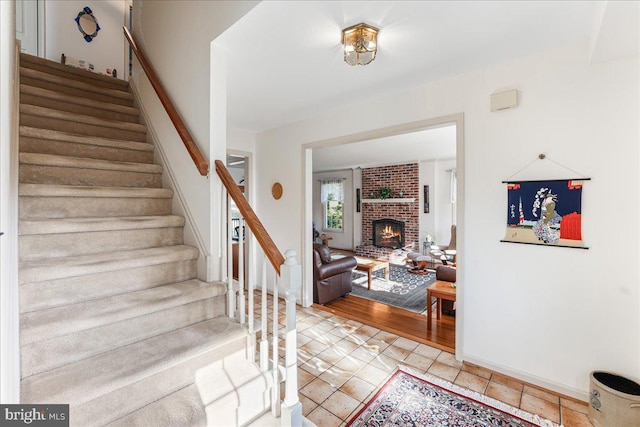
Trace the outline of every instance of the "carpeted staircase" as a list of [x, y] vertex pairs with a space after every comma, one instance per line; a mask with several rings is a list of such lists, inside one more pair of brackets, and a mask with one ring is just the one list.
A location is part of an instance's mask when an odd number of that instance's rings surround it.
[[72, 426], [108, 425], [206, 425], [205, 413], [195, 382], [195, 371], [230, 354], [242, 354], [246, 340], [246, 330], [225, 316], [225, 286], [220, 283], [205, 283], [196, 279], [197, 249], [183, 244], [184, 219], [171, 213], [172, 190], [161, 188], [162, 167], [154, 163], [154, 146], [147, 142], [146, 126], [139, 123], [139, 115], [127, 82], [78, 70], [31, 56], [21, 55], [19, 228], [20, 232], [20, 296], [22, 396], [23, 403], [70, 403]]

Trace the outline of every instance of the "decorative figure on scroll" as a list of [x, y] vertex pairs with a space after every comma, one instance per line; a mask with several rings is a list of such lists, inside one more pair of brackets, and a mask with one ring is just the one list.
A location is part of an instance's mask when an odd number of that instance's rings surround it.
[[559, 225], [563, 218], [555, 210], [558, 199], [557, 195], [552, 193], [550, 189], [542, 187], [537, 193], [532, 210], [534, 217], [537, 217], [537, 208], [540, 207], [541, 213], [541, 218], [534, 224], [533, 229], [534, 233], [537, 238], [546, 244], [557, 244], [559, 241]]

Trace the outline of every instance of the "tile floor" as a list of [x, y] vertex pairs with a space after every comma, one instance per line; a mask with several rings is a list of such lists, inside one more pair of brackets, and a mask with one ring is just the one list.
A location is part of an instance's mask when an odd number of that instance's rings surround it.
[[[408, 366], [422, 373], [426, 372], [556, 422], [568, 427], [592, 426], [587, 417], [587, 405], [530, 385], [517, 380], [479, 367], [458, 362], [452, 354], [312, 307], [297, 309], [297, 329], [299, 398], [302, 404], [303, 414], [317, 425], [322, 427], [343, 426], [354, 416], [375, 393], [399, 364]], [[279, 309], [279, 336], [284, 332], [284, 303], [280, 302]], [[273, 315], [270, 309], [268, 329], [270, 335], [273, 329]], [[256, 304], [255, 312], [259, 314], [260, 304]], [[284, 357], [282, 340], [280, 355]]]

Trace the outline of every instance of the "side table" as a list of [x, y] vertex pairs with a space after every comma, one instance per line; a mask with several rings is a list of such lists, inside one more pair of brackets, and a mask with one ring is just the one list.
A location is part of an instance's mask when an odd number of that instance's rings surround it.
[[438, 321], [441, 317], [441, 300], [445, 300], [456, 301], [456, 288], [451, 286], [452, 282], [437, 281], [427, 288], [427, 330], [431, 329], [432, 319], [432, 313], [431, 298], [436, 297], [436, 314]]

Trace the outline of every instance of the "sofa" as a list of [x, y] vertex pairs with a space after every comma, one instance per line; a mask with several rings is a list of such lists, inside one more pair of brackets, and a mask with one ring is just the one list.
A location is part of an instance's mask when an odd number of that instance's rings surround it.
[[339, 297], [346, 295], [352, 291], [352, 270], [356, 267], [357, 262], [354, 256], [346, 256], [332, 261], [329, 248], [322, 244], [313, 244], [313, 273], [314, 277], [313, 298], [313, 302], [317, 304], [324, 304]]

